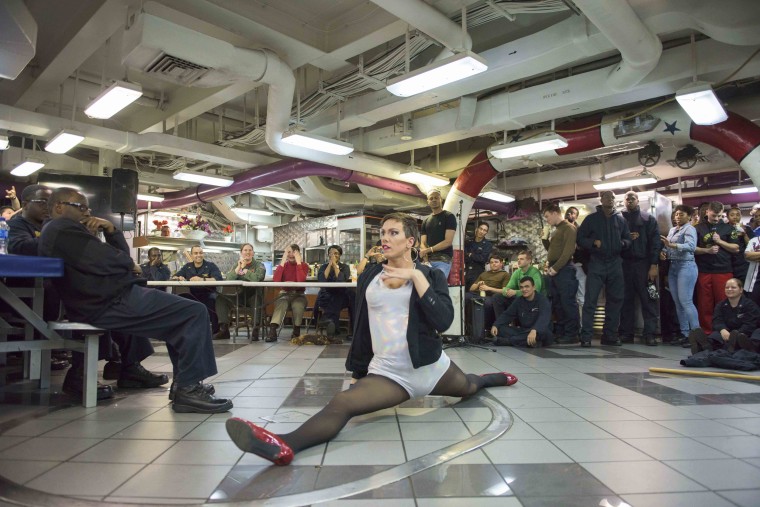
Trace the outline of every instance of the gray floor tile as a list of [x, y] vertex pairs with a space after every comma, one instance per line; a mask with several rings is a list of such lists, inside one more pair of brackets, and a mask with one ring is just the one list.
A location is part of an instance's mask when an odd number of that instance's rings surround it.
[[529, 423], [536, 422], [572, 422], [582, 421], [583, 419], [576, 414], [565, 408], [514, 408], [513, 412], [523, 420]]
[[760, 457], [760, 437], [752, 436], [714, 436], [710, 437], [702, 437], [696, 438], [696, 440], [725, 453], [738, 458], [756, 458]]
[[111, 494], [115, 496], [169, 498], [208, 498], [232, 467], [228, 466], [153, 465], [146, 466], [128, 481]]
[[105, 440], [72, 458], [72, 462], [121, 463], [146, 464], [151, 462], [169, 448], [177, 442], [173, 440], [121, 440], [112, 439]]
[[576, 462], [597, 462], [620, 461], [644, 461], [652, 458], [628, 444], [620, 440], [612, 439], [603, 439], [601, 440], [553, 440], [552, 443], [562, 450], [566, 454]]
[[560, 439], [594, 439], [613, 438], [613, 435], [596, 425], [588, 422], [539, 422], [537, 423], [531, 423], [531, 426], [545, 437], [551, 440]]
[[466, 497], [462, 498], [417, 498], [417, 507], [471, 507], [475, 506], [480, 507], [523, 507], [523, 505], [517, 498], [511, 497], [506, 498], [502, 497]]
[[22, 436], [12, 436], [0, 435], [0, 451], [8, 448], [18, 444], [28, 439], [30, 437]]
[[654, 438], [677, 437], [681, 435], [654, 422], [648, 421], [598, 421], [597, 425], [611, 434], [619, 438]]
[[415, 495], [426, 498], [449, 497], [467, 497], [512, 496], [512, 491], [505, 480], [493, 465], [460, 465], [442, 464], [411, 476]]
[[[137, 422], [159, 411], [159, 408], [151, 407], [135, 407], [125, 406], [126, 401], [130, 399], [128, 398], [116, 404], [111, 405], [86, 415], [81, 419], [85, 420], [112, 421]], [[133, 396], [130, 401], [134, 401], [138, 398]]]
[[722, 405], [695, 405], [681, 407], [687, 411], [692, 412], [706, 418], [715, 419], [738, 418], [742, 418], [757, 417], [757, 414], [751, 411], [740, 408], [742, 407]]
[[575, 413], [587, 421], [604, 421], [627, 420], [643, 420], [643, 417], [632, 412], [615, 406], [607, 406], [605, 407], [581, 407], [569, 408]]
[[737, 459], [727, 459], [729, 460], [691, 461], [666, 461], [665, 463], [711, 489], [716, 490], [745, 489], [756, 488], [760, 482], [760, 469]]
[[[180, 413], [174, 412], [169, 406], [156, 411], [141, 420], [147, 422], [202, 422], [210, 418], [209, 414], [187, 413]], [[216, 395], [219, 396], [218, 390]]]
[[613, 403], [596, 396], [580, 396], [576, 397], [569, 397], [559, 402], [560, 405], [567, 408], [589, 408], [598, 407], [602, 408], [607, 407], [616, 407]]
[[721, 490], [718, 494], [732, 502], [737, 506], [742, 507], [757, 507], [758, 503], [758, 492], [756, 488], [752, 490], [722, 491]]
[[613, 492], [579, 465], [574, 463], [562, 464], [550, 464], [505, 464], [495, 466], [500, 474], [504, 477], [516, 496], [521, 500], [531, 497], [565, 497], [599, 495], [612, 495]]
[[30, 488], [62, 495], [87, 495], [104, 496], [109, 494], [120, 485], [139, 471], [144, 466], [139, 464], [68, 463], [63, 463], [26, 484]]
[[756, 417], [754, 418], [742, 418], [720, 419], [715, 419], [716, 422], [735, 428], [754, 435], [760, 435], [760, 417]]
[[324, 465], [393, 465], [405, 462], [405, 458], [401, 441], [331, 441], [328, 445], [324, 460]]
[[192, 441], [187, 440], [178, 442], [152, 462], [156, 464], [175, 465], [235, 465], [244, 453], [238, 449], [232, 441], [210, 441], [206, 440]]
[[691, 412], [679, 407], [652, 407], [648, 406], [642, 407], [635, 407], [627, 407], [626, 409], [647, 419], [652, 420], [658, 420], [691, 419], [703, 419], [701, 416], [693, 412]]
[[46, 438], [41, 437], [28, 440], [8, 449], [0, 452], [0, 460], [12, 459], [27, 460], [58, 461], [65, 461], [100, 442], [100, 439], [73, 438]]
[[483, 451], [491, 460], [495, 464], [510, 464], [561, 463], [571, 462], [572, 460], [559, 449], [548, 441], [527, 440], [523, 441], [517, 440], [498, 440], [483, 447]]
[[40, 435], [64, 425], [67, 424], [67, 421], [50, 419], [46, 420], [35, 419], [23, 423], [19, 425], [9, 429], [3, 433], [3, 436], [22, 436], [31, 437]]
[[565, 496], [565, 495], [554, 497], [520, 497], [520, 502], [523, 507], [556, 507], [560, 505], [563, 507], [583, 507], [605, 505], [622, 506], [622, 500], [617, 496], [610, 494], [602, 494], [591, 496]]
[[729, 427], [724, 424], [719, 423], [712, 420], [667, 420], [665, 421], [657, 421], [658, 424], [686, 436], [692, 437], [709, 436], [743, 436], [748, 434], [736, 428]]
[[23, 484], [32, 479], [60, 464], [58, 461], [29, 461], [4, 459], [0, 461], [0, 476], [19, 484]]
[[584, 468], [619, 495], [623, 495], [627, 493], [654, 493], [700, 491], [706, 490], [703, 486], [657, 461], [637, 462], [580, 463]]
[[532, 397], [520, 397], [501, 399], [502, 403], [510, 409], [525, 408], [551, 408], [560, 407], [560, 404], [543, 396], [536, 396]]
[[213, 422], [204, 422], [198, 425], [191, 431], [184, 436], [184, 440], [205, 440], [228, 441], [229, 437], [225, 428], [224, 421]]
[[643, 439], [625, 439], [626, 442], [649, 455], [658, 460], [708, 460], [726, 458], [731, 457], [723, 453], [694, 440], [689, 438], [645, 438]]
[[401, 433], [404, 440], [436, 440], [440, 439], [449, 440], [462, 440], [467, 438], [471, 435], [465, 424], [461, 422], [439, 423], [405, 423], [401, 422], [399, 425], [401, 429]]
[[299, 466], [277, 467], [269, 465], [270, 466], [235, 466], [220, 483], [213, 493], [212, 498], [234, 499], [236, 501], [254, 500], [309, 492], [314, 490], [318, 476], [320, 472], [318, 468], [310, 466]]
[[149, 439], [164, 440], [178, 440], [184, 437], [198, 426], [199, 422], [138, 422], [113, 435], [112, 438], [123, 439], [138, 439], [145, 440]]
[[99, 421], [80, 419], [66, 424], [48, 432], [44, 435], [45, 437], [80, 438], [107, 438], [119, 432], [132, 424], [131, 422], [119, 421]]
[[659, 507], [663, 506], [672, 507], [733, 507], [732, 503], [727, 501], [716, 494], [712, 492], [680, 492], [678, 493], [646, 494], [629, 494], [623, 495], [623, 499], [632, 506], [639, 507]]

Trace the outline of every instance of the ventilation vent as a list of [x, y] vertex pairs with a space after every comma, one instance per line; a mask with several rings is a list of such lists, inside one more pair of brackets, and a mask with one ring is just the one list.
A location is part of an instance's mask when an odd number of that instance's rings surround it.
[[190, 86], [199, 80], [208, 73], [211, 69], [162, 52], [158, 57], [143, 70], [150, 75], [186, 86]]

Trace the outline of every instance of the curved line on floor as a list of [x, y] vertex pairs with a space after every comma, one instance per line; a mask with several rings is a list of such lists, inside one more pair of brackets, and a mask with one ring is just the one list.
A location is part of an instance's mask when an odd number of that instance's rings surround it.
[[[172, 505], [222, 507], [258, 506], [277, 507], [295, 507], [336, 500], [378, 488], [444, 463], [492, 442], [510, 429], [513, 423], [513, 417], [508, 408], [491, 398], [479, 393], [472, 397], [484, 403], [492, 412], [492, 420], [485, 429], [469, 438], [373, 475], [366, 478], [327, 488], [284, 496], [234, 502], [210, 502], [202, 504], [171, 504]], [[23, 507], [87, 507], [104, 506], [108, 507], [125, 506], [131, 507], [148, 505], [152, 506], [165, 507], [170, 504], [145, 504], [106, 502], [81, 499], [55, 495], [25, 487], [0, 476], [0, 502]]]

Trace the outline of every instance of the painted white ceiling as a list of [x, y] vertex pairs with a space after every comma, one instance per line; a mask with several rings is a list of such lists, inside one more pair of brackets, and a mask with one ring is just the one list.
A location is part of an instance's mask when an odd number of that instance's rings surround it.
[[[408, 14], [402, 19], [382, 8], [384, 1], [347, 0], [3, 0], [27, 11], [37, 27], [33, 56], [14, 79], [0, 80], [0, 127], [13, 134], [49, 139], [65, 121], [92, 127], [92, 135], [70, 156], [49, 156], [49, 169], [101, 175], [103, 166], [139, 166], [144, 189], [148, 183], [163, 189], [182, 188], [170, 178], [171, 170], [182, 164], [232, 174], [282, 159], [263, 142], [248, 145], [231, 141], [220, 147], [220, 137], [238, 137], [257, 120], [263, 129], [270, 87], [248, 78], [212, 88], [182, 86], [149, 76], [140, 69], [123, 65], [125, 34], [146, 13], [198, 34], [197, 41], [209, 37], [247, 50], [269, 49], [296, 73], [296, 86], [302, 99], [335, 82], [403, 44], [405, 31], [425, 26], [429, 19], [420, 0], [407, 0]], [[467, 9], [473, 50], [488, 60], [489, 70], [482, 75], [411, 98], [396, 98], [379, 86], [361, 91], [349, 84], [342, 89], [340, 135], [355, 144], [359, 157], [367, 156], [366, 172], [391, 178], [413, 158], [424, 169], [455, 178], [473, 155], [502, 137], [504, 132], [540, 127], [597, 112], [631, 110], [671, 94], [697, 74], [699, 79], [718, 83], [740, 68], [728, 82], [727, 107], [758, 123], [760, 56], [749, 57], [760, 47], [760, 2], [749, 0], [582, 0], [496, 1], [497, 10], [482, 1], [439, 0], [426, 2], [458, 24], [463, 4]], [[530, 195], [557, 197], [590, 191], [593, 164], [616, 157], [608, 152], [568, 156], [537, 169], [531, 161], [500, 176], [499, 187]], [[142, 84], [144, 97], [108, 121], [87, 119], [81, 111], [103, 87], [118, 78]], [[309, 195], [294, 209], [320, 211], [375, 204], [375, 193], [355, 186], [345, 190], [358, 193], [343, 203], [326, 200], [338, 188], [331, 181], [289, 183]], [[637, 69], [623, 86], [610, 86], [607, 69], [618, 67], [622, 51], [632, 53], [625, 65], [638, 65], [636, 50], [643, 46], [647, 33], [662, 42], [663, 51], [650, 68]], [[337, 136], [337, 108], [328, 103], [322, 111], [302, 117], [305, 130], [328, 137]], [[708, 162], [698, 164], [691, 172], [737, 170], [734, 161], [715, 153]], [[630, 23], [618, 13], [609, 21], [595, 19], [600, 12], [627, 12], [628, 5], [643, 31], [627, 33]], [[410, 65], [421, 67], [441, 52], [440, 43], [434, 40]], [[555, 179], [574, 182], [552, 185], [551, 179], [524, 174], [560, 169], [577, 175]], [[412, 207], [408, 195], [395, 200], [386, 192], [377, 205]], [[406, 114], [411, 118], [413, 140], [402, 140], [398, 129]], [[683, 175], [685, 171], [663, 164], [655, 169], [661, 179]], [[636, 156], [618, 160], [616, 170], [637, 169]], [[19, 154], [13, 149], [2, 153], [4, 172]], [[0, 75], [7, 73], [12, 66], [9, 59], [0, 59]], [[188, 60], [204, 49], [188, 43]], [[498, 9], [514, 13], [513, 21], [499, 14]], [[10, 42], [0, 37], [0, 45], [13, 49]], [[7, 51], [23, 59], [24, 51]], [[453, 21], [453, 39], [460, 36]]]

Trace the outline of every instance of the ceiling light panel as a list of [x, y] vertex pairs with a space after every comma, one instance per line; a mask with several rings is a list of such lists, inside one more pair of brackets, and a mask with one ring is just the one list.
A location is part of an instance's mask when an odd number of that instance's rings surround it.
[[287, 132], [282, 135], [282, 141], [287, 144], [304, 148], [336, 155], [345, 155], [354, 151], [354, 147], [352, 144], [303, 132]]
[[44, 150], [51, 153], [61, 154], [65, 153], [80, 143], [85, 139], [84, 135], [76, 131], [64, 129], [57, 134], [49, 141], [47, 143]]
[[223, 187], [228, 187], [234, 182], [233, 178], [225, 176], [201, 173], [182, 170], [178, 170], [173, 174], [173, 178], [178, 180]]
[[492, 146], [490, 149], [490, 155], [499, 159], [519, 157], [547, 151], [561, 149], [567, 147], [568, 143], [566, 139], [560, 135], [555, 133], [550, 133], [521, 141], [514, 142], [506, 144]]
[[142, 89], [140, 85], [121, 81], [116, 81], [91, 102], [84, 112], [88, 117], [102, 119], [106, 119], [110, 118], [136, 100], [142, 95]]
[[388, 83], [387, 90], [397, 96], [408, 97], [458, 81], [486, 71], [488, 67], [485, 59], [469, 51], [464, 51], [393, 79]]

